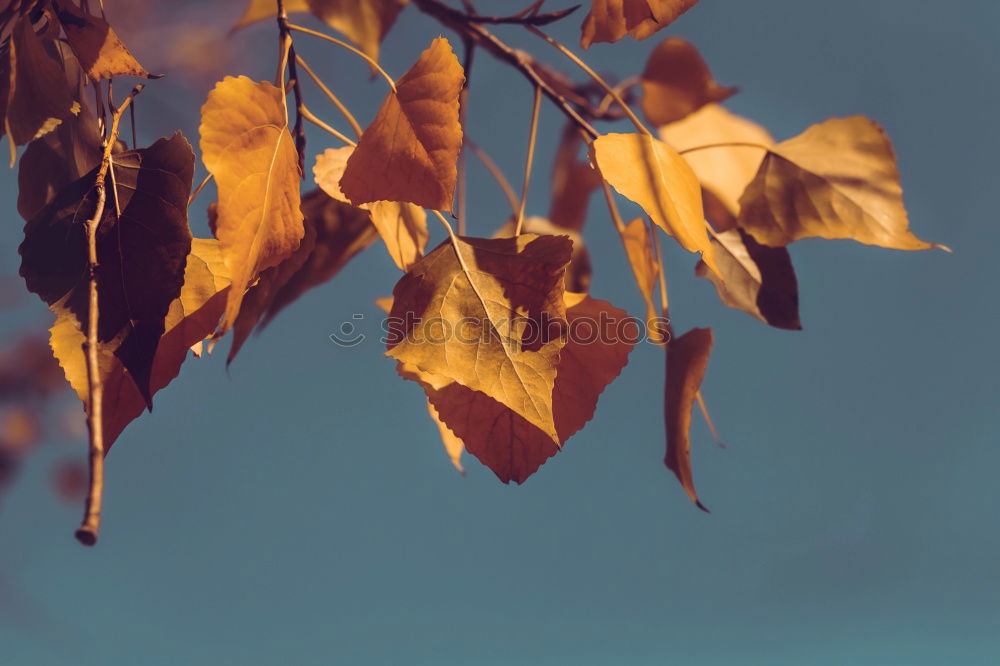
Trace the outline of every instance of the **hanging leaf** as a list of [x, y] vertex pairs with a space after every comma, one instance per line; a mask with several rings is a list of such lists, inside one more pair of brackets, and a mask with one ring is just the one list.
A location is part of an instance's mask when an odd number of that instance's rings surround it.
[[593, 417], [600, 394], [615, 379], [626, 364], [636, 336], [619, 324], [628, 321], [626, 313], [606, 302], [581, 294], [566, 293], [565, 301], [569, 337], [560, 354], [551, 399], [557, 436], [556, 440], [503, 404], [479, 391], [475, 391], [440, 376], [429, 375], [406, 365], [401, 366], [400, 375], [420, 382], [439, 418], [466, 449], [494, 472], [503, 483], [522, 483]]
[[[756, 174], [766, 151], [754, 145], [714, 145], [719, 144], [753, 144], [766, 147], [774, 145], [773, 139], [766, 129], [747, 119], [732, 113], [718, 104], [709, 104], [681, 120], [660, 128], [660, 137], [678, 151], [687, 151], [683, 155], [703, 185], [725, 207], [720, 211], [709, 208], [709, 214], [717, 230], [722, 231], [734, 227], [739, 211], [739, 198]], [[701, 150], [690, 150], [701, 146], [714, 146]]]
[[585, 18], [582, 28], [581, 45], [587, 49], [593, 42], [616, 42], [628, 35], [638, 40], [645, 39], [674, 21], [681, 15], [696, 4], [697, 0], [592, 0], [591, 10]]
[[[194, 167], [194, 154], [186, 139], [179, 132], [169, 139], [160, 139], [148, 148], [115, 154], [106, 179], [107, 199], [97, 234], [97, 275], [99, 310], [98, 337], [122, 362], [151, 407], [150, 373], [169, 305], [179, 294], [183, 280], [185, 260], [190, 251], [191, 237], [186, 214]], [[39, 295], [46, 303], [72, 314], [85, 330], [89, 315], [86, 222], [96, 209], [96, 169], [67, 186], [25, 225], [25, 238], [20, 247], [22, 262], [20, 271], [29, 290]]]
[[664, 462], [675, 474], [692, 501], [701, 509], [707, 512], [706, 508], [700, 501], [694, 487], [690, 456], [691, 452], [690, 432], [692, 409], [706, 370], [713, 341], [712, 329], [695, 328], [667, 344], [666, 365], [666, 379], [664, 409], [666, 428], [666, 453]]
[[802, 238], [852, 239], [861, 243], [903, 250], [924, 250], [942, 246], [922, 241], [910, 232], [892, 146], [881, 127], [867, 118], [857, 116], [830, 120], [810, 127], [801, 135], [777, 144], [765, 157], [756, 176], [740, 199], [739, 225], [761, 243], [770, 246], [783, 246]]
[[458, 119], [459, 95], [464, 79], [463, 71], [447, 40], [438, 37], [397, 84], [396, 91], [389, 93], [376, 117], [364, 132], [348, 162], [339, 187], [354, 206], [383, 200], [409, 202], [425, 208], [451, 212], [457, 177], [457, 161], [462, 143], [462, 129]]
[[[627, 224], [622, 239], [626, 253], [634, 278], [642, 296], [646, 307], [646, 319], [647, 325], [658, 317], [657, 308], [654, 302], [654, 293], [659, 275], [659, 265], [655, 259], [653, 253], [652, 240], [647, 232], [646, 224], [643, 218], [636, 218]], [[650, 329], [651, 336], [655, 333], [657, 341], [661, 339], [657, 332]]]
[[[184, 282], [178, 297], [171, 303], [163, 323], [165, 333], [158, 344], [151, 374], [150, 391], [154, 394], [165, 387], [177, 376], [190, 348], [213, 333], [224, 308], [229, 284], [218, 240], [210, 239], [193, 239], [184, 270]], [[106, 452], [128, 424], [140, 415], [146, 406], [146, 401], [120, 360], [102, 344], [99, 348], [100, 379], [103, 385], [103, 424]], [[80, 322], [74, 314], [58, 306], [52, 308], [58, 317], [50, 330], [50, 345], [69, 382], [89, 411], [89, 391], [86, 360], [83, 348], [85, 337]]]
[[701, 189], [697, 178], [684, 159], [665, 143], [644, 134], [607, 134], [595, 140], [591, 148], [591, 160], [600, 171], [605, 180], [621, 194], [640, 205], [656, 225], [672, 236], [688, 251], [701, 253], [707, 265], [718, 273], [713, 257], [702, 206]]
[[708, 67], [693, 44], [681, 38], [671, 37], [660, 43], [650, 55], [640, 79], [642, 94], [641, 107], [651, 125], [660, 126], [680, 120], [708, 104], [720, 102], [737, 93], [737, 88], [718, 85]]
[[424, 372], [436, 374], [495, 399], [543, 431], [553, 442], [557, 440], [552, 414], [552, 392], [565, 323], [562, 282], [564, 270], [571, 256], [571, 242], [564, 237], [525, 234], [513, 239], [463, 239], [444, 242], [414, 266], [395, 286], [387, 355]]
[[200, 130], [202, 158], [208, 171], [214, 176], [218, 191], [216, 231], [232, 281], [225, 313], [216, 336], [224, 334], [235, 322], [246, 289], [263, 271], [279, 264], [295, 251], [304, 235], [303, 218], [300, 208], [298, 156], [288, 126], [282, 91], [267, 82], [257, 83], [246, 77], [227, 77], [210, 92], [203, 107]]
[[[361, 205], [360, 208], [369, 211], [373, 224], [382, 238], [390, 256], [399, 268], [405, 272], [418, 260], [422, 257], [429, 237], [426, 221], [426, 214], [423, 208], [410, 203], [389, 201], [380, 201]], [[339, 184], [348, 160], [354, 149], [348, 146], [337, 149], [329, 149], [317, 156], [314, 168], [314, 177], [317, 185], [333, 198], [346, 203], [350, 203], [340, 189]]]
[[707, 278], [714, 284], [723, 303], [730, 307], [741, 310], [774, 327], [791, 330], [802, 330], [799, 315], [797, 281], [788, 250], [783, 247], [773, 248], [759, 244], [748, 234], [740, 229], [732, 229], [717, 233], [713, 239], [714, 255], [720, 268], [722, 278], [710, 271], [701, 261], [696, 267], [696, 275]]
[[577, 231], [581, 231], [585, 223], [591, 194], [602, 186], [599, 173], [586, 162], [579, 159], [580, 148], [583, 141], [578, 129], [573, 123], [566, 123], [554, 161], [551, 178], [552, 193], [549, 214], [549, 219], [554, 226]]
[[[560, 228], [544, 218], [532, 216], [524, 219], [522, 225], [522, 231], [539, 235], [565, 235], [574, 244], [570, 262], [566, 269], [564, 281], [566, 291], [578, 293], [589, 293], [592, 275], [592, 266], [589, 254], [581, 233], [572, 229]], [[510, 220], [494, 234], [493, 238], [508, 238], [513, 237], [515, 228], [515, 221]]]
[[64, 30], [68, 42], [87, 75], [94, 81], [121, 76], [129, 76], [141, 78], [150, 78], [149, 74], [138, 62], [121, 41], [111, 26], [103, 18], [91, 15], [67, 0], [57, 0], [54, 4], [57, 17]]

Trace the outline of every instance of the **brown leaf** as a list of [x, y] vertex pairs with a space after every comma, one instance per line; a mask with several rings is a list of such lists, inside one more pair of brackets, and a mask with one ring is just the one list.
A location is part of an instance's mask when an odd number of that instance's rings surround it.
[[797, 137], [779, 143], [765, 157], [756, 176], [740, 199], [739, 225], [761, 243], [770, 246], [783, 246], [802, 238], [852, 239], [861, 243], [903, 250], [924, 250], [942, 246], [922, 241], [909, 231], [896, 162], [891, 143], [880, 126], [867, 118], [857, 116], [843, 119], [832, 119], [813, 126]]
[[[636, 218], [627, 224], [622, 239], [628, 260], [635, 280], [646, 306], [646, 319], [647, 325], [657, 318], [657, 309], [653, 298], [659, 275], [659, 264], [654, 258], [652, 245], [644, 218]], [[651, 335], [656, 333], [650, 328]]]
[[570, 335], [560, 354], [551, 400], [558, 439], [554, 441], [550, 436], [504, 405], [484, 394], [438, 376], [428, 375], [401, 364], [401, 376], [421, 382], [433, 407], [452, 435], [464, 443], [466, 449], [494, 471], [500, 481], [522, 483], [593, 417], [600, 394], [621, 373], [635, 340], [619, 324], [627, 320], [627, 313], [606, 302], [581, 294], [566, 293], [565, 298], [566, 312]]
[[56, 13], [66, 35], [67, 40], [87, 75], [94, 81], [121, 76], [129, 76], [141, 78], [149, 78], [149, 74], [137, 61], [121, 41], [110, 25], [101, 17], [90, 15], [68, 0], [59, 0], [54, 4]]
[[[116, 154], [106, 180], [108, 193], [97, 238], [99, 318], [98, 341], [120, 358], [148, 403], [151, 399], [150, 374], [158, 341], [163, 334], [164, 319], [171, 302], [180, 294], [185, 262], [192, 243], [187, 217], [187, 202], [191, 189], [195, 157], [186, 139], [179, 132], [169, 139], [160, 139], [150, 147]], [[25, 225], [25, 238], [19, 249], [22, 259], [20, 272], [29, 290], [39, 295], [49, 306], [72, 314], [85, 330], [89, 315], [86, 232], [84, 223], [96, 209], [96, 169], [65, 187]]]
[[[418, 260], [422, 257], [429, 237], [424, 209], [411, 203], [388, 201], [378, 201], [372, 203], [364, 204], [359, 207], [370, 212], [371, 220], [384, 242], [390, 256], [399, 268], [405, 272]], [[350, 203], [338, 185], [354, 148], [349, 146], [338, 149], [329, 149], [317, 156], [314, 168], [314, 177], [318, 186], [331, 197], [349, 204]]]
[[300, 207], [298, 156], [287, 122], [282, 91], [267, 82], [257, 83], [246, 77], [228, 77], [215, 85], [202, 109], [201, 148], [204, 163], [216, 181], [218, 192], [216, 234], [220, 241], [232, 282], [226, 310], [216, 336], [224, 334], [235, 322], [246, 288], [265, 270], [281, 263], [296, 250], [304, 234], [303, 219]]
[[[184, 283], [179, 296], [171, 303], [163, 324], [165, 332], [158, 344], [151, 374], [150, 392], [154, 394], [165, 387], [177, 376], [191, 346], [209, 336], [214, 331], [225, 306], [229, 283], [219, 243], [213, 239], [194, 239], [184, 269]], [[117, 357], [102, 346], [99, 350], [99, 368], [104, 391], [103, 404], [104, 436], [107, 449], [111, 446], [125, 427], [142, 413], [147, 404], [130, 375]], [[86, 359], [82, 350], [85, 339], [80, 323], [75, 316], [57, 306], [54, 310], [58, 318], [50, 330], [50, 345], [68, 380], [88, 410], [89, 396]]]
[[690, 432], [692, 409], [706, 370], [713, 341], [712, 330], [696, 328], [673, 340], [667, 345], [666, 362], [666, 379], [664, 408], [667, 446], [664, 462], [668, 468], [674, 472], [689, 496], [701, 510], [708, 511], [698, 498], [694, 487], [690, 455], [691, 447]]
[[13, 145], [22, 145], [51, 131], [72, 114], [79, 111], [79, 105], [75, 103], [65, 79], [60, 52], [54, 43], [45, 41], [35, 33], [31, 21], [25, 18], [15, 23], [8, 46], [8, 51], [0, 68], [0, 77], [4, 78], [3, 97], [5, 131]]
[[737, 92], [737, 88], [718, 85], [708, 67], [693, 44], [681, 38], [672, 37], [662, 41], [650, 55], [640, 79], [643, 94], [641, 107], [651, 125], [660, 126], [680, 120], [709, 103], [721, 102]]
[[[765, 153], [760, 147], [746, 146], [719, 146], [684, 153], [684, 157], [699, 179], [703, 187], [716, 197], [725, 208], [712, 217], [717, 229], [722, 230], [735, 226], [735, 219], [739, 212], [740, 197], [757, 172]], [[678, 151], [688, 151], [693, 148], [725, 143], [758, 144], [769, 147], [775, 142], [767, 130], [752, 121], [732, 113], [718, 104], [709, 104], [682, 120], [660, 128], [660, 137]]]
[[759, 244], [748, 234], [740, 229], [732, 229], [717, 233], [712, 240], [715, 256], [722, 274], [721, 278], [711, 271], [701, 261], [696, 267], [696, 275], [709, 279], [715, 286], [721, 299], [725, 305], [745, 312], [774, 327], [791, 330], [802, 330], [799, 315], [797, 281], [788, 250], [783, 247], [773, 248]]
[[429, 414], [437, 427], [445, 449], [447, 454], [453, 465], [460, 473], [464, 475], [465, 471], [461, 461], [461, 457], [465, 450], [463, 441], [454, 434], [440, 418], [433, 404], [427, 399], [427, 407]]
[[697, 0], [592, 0], [592, 7], [582, 26], [581, 44], [585, 49], [595, 42], [617, 42], [627, 34], [638, 40], [645, 39], [674, 21], [681, 15], [696, 4]]
[[409, 202], [425, 208], [450, 211], [456, 186], [458, 157], [462, 143], [462, 129], [458, 119], [459, 95], [464, 79], [463, 71], [447, 40], [438, 37], [397, 84], [396, 91], [389, 93], [376, 117], [363, 134], [348, 163], [340, 183], [341, 190], [354, 205], [383, 201]]
[[605, 180], [621, 194], [640, 205], [655, 224], [672, 236], [688, 251], [700, 252], [707, 265], [718, 273], [713, 257], [702, 206], [701, 189], [697, 178], [685, 160], [665, 143], [644, 134], [606, 134], [595, 140], [591, 148], [591, 160], [600, 171]]
[[510, 239], [465, 239], [446, 241], [416, 264], [395, 286], [387, 355], [424, 372], [440, 375], [469, 388], [481, 392], [508, 407], [556, 441], [557, 437], [552, 414], [552, 392], [565, 323], [562, 280], [573, 247], [566, 237], [523, 235]]
[[601, 186], [600, 174], [586, 162], [579, 159], [579, 155], [582, 139], [576, 126], [572, 124], [566, 124], [554, 161], [551, 179], [552, 194], [549, 215], [552, 225], [577, 231], [581, 231], [585, 223], [591, 194]]
[[[581, 233], [572, 229], [560, 228], [544, 218], [538, 217], [528, 217], [523, 220], [522, 231], [539, 235], [566, 235], [573, 244], [573, 249], [570, 262], [566, 269], [564, 281], [566, 291], [578, 293], [589, 293], [592, 275], [592, 266], [589, 254]], [[494, 234], [493, 238], [509, 238], [514, 235], [515, 225], [514, 220], [510, 220]]]

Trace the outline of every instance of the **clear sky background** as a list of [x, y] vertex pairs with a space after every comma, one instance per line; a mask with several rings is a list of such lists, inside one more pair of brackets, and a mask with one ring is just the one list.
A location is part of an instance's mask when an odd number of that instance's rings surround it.
[[[717, 339], [704, 390], [728, 449], [717, 449], [697, 417], [693, 443], [696, 481], [711, 516], [696, 510], [663, 464], [662, 351], [644, 344], [601, 400], [596, 419], [522, 487], [503, 485], [473, 458], [464, 478], [451, 469], [415, 384], [401, 382], [374, 339], [350, 350], [334, 346], [327, 336], [355, 312], [377, 334], [375, 298], [389, 294], [399, 274], [378, 245], [361, 255], [333, 282], [306, 295], [245, 347], [227, 375], [223, 354], [187, 362], [178, 381], [157, 396], [155, 411], [129, 426], [108, 458], [105, 521], [98, 547], [86, 550], [71, 538], [81, 509], [55, 500], [47, 482], [48, 466], [67, 445], [40, 448], [0, 508], [0, 664], [23, 665], [394, 664], [440, 666], [558, 665], [992, 665], [1000, 662], [1000, 599], [997, 470], [1000, 466], [997, 328], [1000, 323], [997, 210], [1000, 95], [1000, 3], [984, 0], [944, 3], [919, 0], [704, 0], [671, 28], [646, 42], [594, 46], [587, 57], [603, 72], [636, 75], [659, 38], [677, 34], [695, 42], [721, 82], [743, 87], [728, 105], [785, 139], [828, 117], [865, 113], [886, 126], [898, 153], [912, 228], [919, 237], [951, 246], [956, 252], [903, 253], [846, 242], [806, 241], [793, 245], [805, 331], [777, 331], [720, 304], [711, 285], [693, 276], [694, 258], [666, 243], [672, 311], [677, 331], [712, 325]], [[518, 182], [531, 100], [529, 84], [481, 54], [473, 72], [470, 132]], [[140, 100], [140, 126], [146, 142], [179, 126], [196, 142], [197, 114], [211, 81], [189, 83], [176, 76], [152, 83]], [[595, 197], [586, 233], [595, 262], [593, 294], [639, 314], [643, 310], [605, 210]], [[384, 86], [348, 56], [301, 38], [296, 42], [366, 121], [383, 98]], [[440, 30], [410, 8], [386, 41], [384, 66], [399, 76]], [[488, 236], [503, 222], [506, 205], [480, 166], [472, 162], [469, 232]], [[269, 22], [233, 38], [249, 54], [226, 73], [272, 78], [275, 36]], [[538, 168], [528, 213], [545, 214], [547, 172], [563, 118], [544, 105]], [[21, 223], [14, 210], [15, 173], [0, 177], [8, 222], [0, 233], [0, 271], [16, 277]], [[33, 296], [3, 323], [4, 333], [49, 323], [47, 310]], [[502, 34], [570, 72], [573, 67], [537, 39], [508, 27]], [[239, 3], [216, 3], [200, 26], [224, 31], [240, 13]], [[577, 50], [579, 15], [554, 33]], [[158, 41], [144, 37], [131, 43], [139, 56], [155, 57]], [[482, 12], [508, 12], [524, 3], [482, 0]], [[205, 234], [204, 194], [191, 217], [196, 233]], [[336, 117], [313, 89], [310, 104], [326, 118]], [[332, 146], [323, 135], [310, 133], [310, 150]]]

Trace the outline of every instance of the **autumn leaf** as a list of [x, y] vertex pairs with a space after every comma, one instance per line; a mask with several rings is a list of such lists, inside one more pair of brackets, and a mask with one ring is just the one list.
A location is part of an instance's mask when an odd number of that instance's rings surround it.
[[649, 122], [657, 127], [680, 120], [708, 104], [720, 102], [737, 93], [737, 88], [719, 85], [713, 78], [708, 67], [694, 46], [683, 38], [671, 37], [660, 43], [649, 57], [640, 79], [643, 97], [641, 107]]
[[503, 483], [522, 483], [561, 448], [563, 444], [593, 417], [600, 394], [620, 373], [627, 362], [638, 328], [630, 331], [620, 323], [629, 321], [625, 312], [606, 302], [581, 294], [566, 293], [564, 297], [569, 335], [560, 353], [551, 399], [558, 440], [554, 440], [535, 425], [495, 399], [442, 377], [420, 372], [403, 364], [399, 374], [421, 383], [437, 415], [449, 431], [441, 433], [447, 447], [456, 445], [448, 436], [457, 437], [467, 450], [493, 471]]
[[[375, 60], [378, 60], [380, 45], [408, 0], [286, 0], [285, 5], [287, 13], [304, 12], [309, 11], [320, 20], [342, 33], [359, 46], [361, 50]], [[258, 21], [276, 16], [276, 3], [272, 0], [251, 0], [244, 14], [233, 29], [238, 29]]]
[[51, 131], [73, 113], [79, 111], [79, 105], [75, 103], [66, 84], [58, 48], [53, 42], [46, 42], [36, 34], [30, 20], [24, 19], [16, 21], [8, 45], [8, 50], [0, 65], [0, 92], [2, 97], [4, 130], [12, 144], [12, 159], [14, 145], [22, 145]]
[[461, 461], [461, 457], [465, 450], [464, 444], [460, 438], [456, 436], [440, 418], [433, 404], [427, 398], [427, 407], [430, 417], [437, 427], [443, 444], [447, 454], [453, 465], [460, 473], [464, 475], [465, 471]]
[[565, 127], [553, 164], [551, 179], [551, 201], [548, 217], [552, 224], [558, 227], [578, 231], [582, 230], [585, 223], [591, 194], [601, 186], [600, 174], [586, 162], [579, 159], [579, 155], [582, 138], [576, 125], [568, 123]]
[[644, 218], [636, 218], [626, 225], [622, 238], [627, 257], [635, 280], [646, 306], [646, 320], [647, 324], [657, 318], [657, 309], [653, 298], [659, 275], [659, 265], [653, 254], [652, 240], [649, 236]]
[[387, 355], [426, 372], [440, 375], [498, 401], [540, 429], [555, 442], [557, 438], [552, 412], [552, 394], [565, 320], [562, 279], [572, 251], [571, 242], [565, 237], [524, 234], [512, 239], [459, 239], [442, 243], [402, 277], [395, 287]]
[[304, 235], [303, 219], [300, 207], [298, 156], [288, 126], [282, 91], [267, 82], [257, 83], [246, 77], [227, 77], [210, 92], [203, 108], [200, 128], [202, 157], [208, 171], [214, 176], [218, 190], [216, 234], [220, 242], [232, 282], [226, 310], [216, 335], [223, 335], [235, 322], [245, 291], [261, 272], [279, 264], [294, 252]]
[[655, 224], [672, 236], [688, 251], [701, 253], [703, 259], [709, 267], [718, 272], [713, 257], [703, 212], [700, 185], [697, 178], [685, 160], [666, 144], [652, 137], [642, 134], [607, 134], [596, 139], [591, 146], [591, 160], [600, 171], [605, 180], [621, 194], [640, 205]]
[[[767, 130], [752, 121], [732, 113], [718, 104], [708, 104], [685, 118], [660, 128], [661, 139], [683, 154], [704, 188], [717, 198], [724, 207], [723, 211], [709, 213], [717, 230], [722, 231], [735, 226], [735, 220], [739, 213], [739, 199], [756, 174], [766, 152], [765, 148], [773, 145], [773, 139]], [[693, 150], [703, 146], [713, 146], [705, 149]]]
[[[186, 259], [192, 243], [187, 217], [187, 203], [193, 181], [194, 155], [187, 141], [179, 132], [169, 139], [160, 139], [148, 148], [114, 154], [107, 178], [108, 198], [97, 233], [97, 278], [99, 306], [98, 341], [111, 349], [129, 372], [147, 403], [151, 405], [150, 374], [157, 346], [164, 329], [164, 318], [171, 303], [180, 293]], [[29, 290], [39, 295], [49, 305], [71, 314], [84, 326], [89, 316], [86, 231], [84, 223], [96, 209], [96, 169], [65, 187], [25, 225], [25, 238], [19, 249], [22, 259], [20, 272]]]
[[[372, 223], [381, 237], [392, 260], [404, 272], [422, 257], [429, 237], [424, 209], [411, 203], [390, 201], [379, 201], [361, 205], [360, 208], [369, 211]], [[313, 172], [316, 183], [325, 192], [333, 198], [346, 203], [350, 203], [340, 189], [339, 183], [353, 150], [349, 145], [338, 149], [328, 149], [317, 156]]]
[[439, 37], [428, 48], [388, 95], [376, 117], [364, 132], [348, 162], [340, 183], [341, 190], [354, 205], [383, 201], [409, 202], [425, 208], [451, 212], [457, 177], [457, 161], [462, 143], [462, 129], [458, 119], [459, 95], [464, 79], [463, 71], [447, 40]]
[[673, 340], [667, 345], [666, 362], [666, 380], [664, 406], [667, 445], [664, 462], [669, 469], [673, 471], [689, 496], [700, 509], [708, 511], [700, 501], [694, 487], [690, 456], [691, 450], [690, 433], [692, 409], [706, 370], [713, 341], [712, 330], [696, 328]]
[[[178, 374], [191, 346], [212, 334], [225, 307], [229, 283], [219, 242], [214, 239], [193, 239], [184, 269], [184, 282], [178, 297], [171, 302], [163, 323], [164, 333], [158, 344], [151, 374], [150, 393], [154, 394], [168, 385]], [[106, 449], [110, 447], [128, 424], [140, 415], [146, 406], [146, 402], [129, 373], [118, 358], [102, 345], [99, 351], [100, 378], [103, 385], [103, 426]], [[57, 318], [50, 330], [50, 345], [70, 384], [85, 407], [89, 410], [89, 390], [86, 359], [82, 348], [86, 339], [79, 320], [71, 312], [55, 307]]]
[[[574, 244], [570, 262], [566, 269], [564, 278], [565, 288], [567, 292], [584, 293], [589, 292], [592, 275], [592, 266], [589, 253], [581, 233], [572, 229], [560, 228], [545, 218], [532, 216], [524, 218], [522, 225], [522, 231], [539, 235], [565, 235]], [[509, 220], [494, 234], [494, 238], [509, 238], [514, 236], [515, 226], [515, 221]]]
[[592, 0], [591, 10], [585, 18], [582, 28], [581, 44], [585, 49], [595, 42], [617, 42], [627, 34], [638, 40], [645, 39], [674, 21], [681, 15], [696, 4], [697, 0]]
[[114, 30], [103, 18], [91, 15], [67, 0], [58, 0], [54, 5], [57, 17], [64, 30], [68, 42], [87, 75], [94, 81], [121, 76], [149, 78], [149, 74], [137, 61], [121, 41]]
[[791, 330], [798, 330], [802, 328], [799, 316], [797, 281], [788, 250], [783, 247], [770, 247], [759, 244], [748, 234], [740, 229], [733, 229], [717, 233], [713, 238], [714, 255], [721, 271], [721, 277], [712, 272], [701, 261], [696, 267], [696, 275], [709, 279], [714, 284], [723, 303], [730, 307], [741, 310], [774, 327]]
[[829, 120], [811, 127], [802, 134], [774, 146], [764, 159], [757, 174], [741, 198], [738, 224], [760, 243], [771, 246], [783, 246], [802, 238], [852, 239], [861, 243], [903, 250], [924, 250], [942, 246], [922, 241], [909, 231], [896, 162], [891, 143], [880, 126], [867, 118], [856, 116]]

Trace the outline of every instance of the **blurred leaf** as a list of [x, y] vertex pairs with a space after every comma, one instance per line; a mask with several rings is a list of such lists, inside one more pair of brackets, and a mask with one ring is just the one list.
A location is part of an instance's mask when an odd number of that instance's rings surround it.
[[683, 38], [671, 37], [660, 43], [650, 55], [640, 79], [643, 95], [641, 105], [648, 121], [655, 126], [665, 125], [682, 119], [706, 105], [723, 101], [737, 92], [737, 88], [718, 85], [708, 67], [694, 46]]
[[137, 61], [121, 41], [113, 29], [103, 18], [89, 14], [68, 0], [55, 0], [54, 5], [59, 20], [65, 32], [67, 40], [87, 75], [95, 81], [121, 76], [148, 78], [149, 74]]
[[593, 0], [590, 12], [585, 18], [582, 28], [581, 44], [585, 49], [595, 42], [616, 42], [628, 35], [638, 40], [644, 39], [667, 26], [696, 4], [697, 0]]
[[668, 343], [666, 357], [666, 380], [664, 406], [667, 445], [664, 463], [675, 474], [692, 501], [701, 509], [707, 511], [699, 499], [694, 487], [690, 456], [691, 450], [690, 433], [692, 409], [707, 367], [713, 341], [712, 329], [695, 328]]

